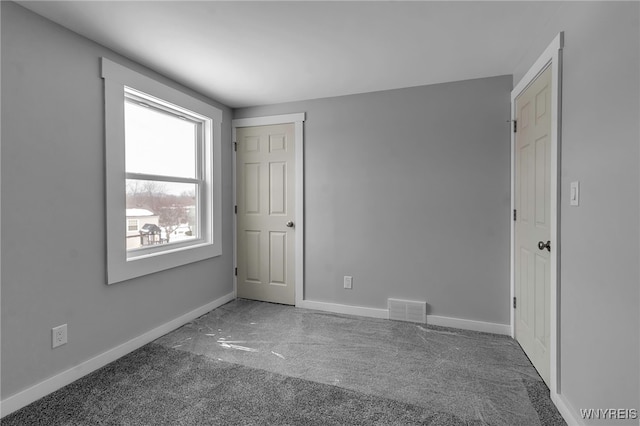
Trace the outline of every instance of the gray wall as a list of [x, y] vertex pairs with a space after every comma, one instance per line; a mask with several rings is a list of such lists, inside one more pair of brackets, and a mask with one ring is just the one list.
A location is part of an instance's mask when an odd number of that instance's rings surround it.
[[[496, 78], [239, 110], [234, 117], [243, 117], [306, 111], [307, 298], [317, 300], [382, 308], [388, 296], [427, 299], [432, 314], [508, 324], [509, 133], [508, 128], [510, 77]], [[2, 393], [3, 399], [231, 291], [231, 211], [224, 208], [224, 256], [108, 287], [104, 283], [104, 210], [103, 99], [98, 58], [103, 55], [129, 63], [111, 52], [11, 3], [2, 2]], [[639, 349], [639, 157], [639, 4], [634, 3], [567, 3], [541, 27], [514, 73], [516, 83], [557, 33], [565, 30], [562, 162], [561, 373], [563, 395], [574, 408], [638, 407]], [[50, 350], [50, 327], [69, 323], [69, 345]], [[231, 154], [224, 143], [223, 204], [231, 206]], [[572, 180], [581, 180], [582, 200], [579, 208], [568, 208], [567, 189]], [[342, 275], [354, 275], [354, 290], [342, 290]], [[224, 139], [228, 141], [230, 112], [225, 108]]]
[[[62, 28], [12, 3], [2, 2], [2, 165], [2, 330], [2, 399], [129, 340], [232, 291], [232, 243], [230, 123], [230, 109], [195, 95], [223, 109], [223, 179], [223, 256], [111, 286], [105, 284], [104, 123], [104, 100], [99, 58], [103, 55], [147, 72], [104, 48]], [[68, 345], [51, 350], [51, 327], [68, 323]]]
[[[428, 301], [430, 314], [507, 324], [509, 320], [509, 235], [510, 199], [509, 94], [512, 87], [512, 76], [491, 78], [235, 110], [233, 118], [239, 118], [306, 111], [305, 137], [305, 299], [385, 309], [388, 297]], [[354, 275], [353, 290], [343, 289], [343, 275]]]
[[[514, 73], [516, 83], [558, 32], [565, 30], [563, 97], [561, 236], [561, 369], [562, 393], [575, 410], [582, 408], [639, 408], [640, 346], [639, 337], [639, 256], [639, 199], [640, 83], [640, 6], [637, 2], [617, 3], [565, 3], [532, 43], [528, 54]], [[570, 207], [568, 198], [570, 181], [580, 180], [581, 202], [580, 207]], [[618, 425], [628, 422], [614, 421]]]

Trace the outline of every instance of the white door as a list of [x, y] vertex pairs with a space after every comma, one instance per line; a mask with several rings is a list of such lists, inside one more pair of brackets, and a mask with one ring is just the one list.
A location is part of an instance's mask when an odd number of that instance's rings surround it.
[[516, 99], [516, 170], [515, 279], [516, 310], [515, 337], [545, 382], [549, 385], [550, 367], [550, 251], [556, 249], [550, 239], [550, 177], [551, 103], [551, 65]]
[[237, 297], [286, 304], [295, 304], [295, 271], [294, 266], [295, 246], [294, 241], [295, 225], [294, 221], [295, 213], [295, 128], [292, 124], [285, 124], [238, 128], [236, 134], [237, 139], [236, 172], [237, 230]]

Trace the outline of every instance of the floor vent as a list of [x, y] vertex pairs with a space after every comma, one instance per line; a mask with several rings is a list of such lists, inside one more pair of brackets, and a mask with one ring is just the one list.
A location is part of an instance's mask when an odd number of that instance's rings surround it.
[[396, 299], [388, 299], [388, 303], [389, 319], [394, 320], [406, 321], [426, 324], [427, 320], [426, 313], [426, 301], [412, 301]]

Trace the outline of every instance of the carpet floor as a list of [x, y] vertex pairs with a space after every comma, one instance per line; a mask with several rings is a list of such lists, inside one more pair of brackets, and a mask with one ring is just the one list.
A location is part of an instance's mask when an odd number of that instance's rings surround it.
[[211, 359], [151, 343], [140, 349], [2, 419], [2, 425], [274, 425], [464, 425], [483, 423], [463, 421], [450, 413], [437, 413], [422, 407], [323, 384]]
[[402, 322], [334, 314], [239, 299], [214, 310], [157, 340], [0, 420], [1, 425], [382, 425], [425, 425], [558, 426], [566, 424], [549, 398], [549, 390], [515, 341], [504, 336]]

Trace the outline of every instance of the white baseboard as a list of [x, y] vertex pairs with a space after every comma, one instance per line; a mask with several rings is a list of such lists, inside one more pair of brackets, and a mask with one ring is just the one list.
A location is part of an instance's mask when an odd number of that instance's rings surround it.
[[236, 298], [233, 292], [224, 296], [183, 315], [105, 352], [20, 392], [0, 401], [0, 417], [3, 417], [63, 387], [100, 368], [116, 360], [166, 334], [220, 306]]
[[551, 392], [551, 399], [562, 416], [566, 422], [568, 426], [582, 426], [585, 424], [583, 420], [575, 416], [577, 412], [568, 402], [561, 394]]
[[511, 335], [511, 329], [509, 324], [504, 324], [485, 322], [451, 317], [447, 317], [432, 315], [427, 315], [427, 324], [476, 331], [483, 332], [506, 335]]
[[[449, 327], [468, 330], [485, 332], [499, 334], [510, 335], [510, 325], [477, 321], [457, 318], [429, 315], [427, 315], [427, 324]], [[387, 319], [389, 318], [388, 309], [372, 308], [357, 306], [307, 300], [302, 300], [296, 307], [351, 315]]]
[[347, 305], [307, 300], [303, 300], [296, 304], [296, 307], [315, 310], [344, 314], [368, 317], [388, 319], [388, 309], [381, 309]]

